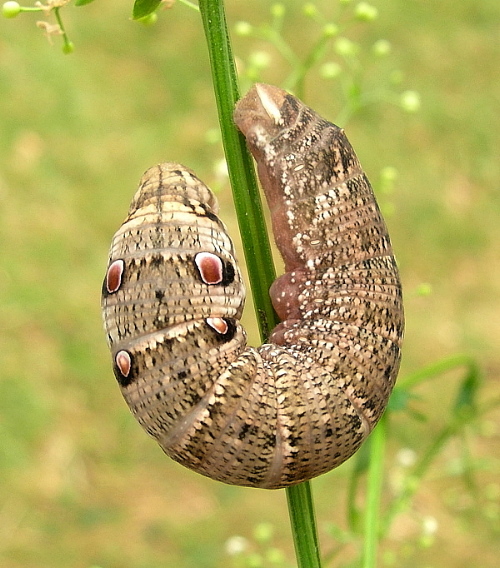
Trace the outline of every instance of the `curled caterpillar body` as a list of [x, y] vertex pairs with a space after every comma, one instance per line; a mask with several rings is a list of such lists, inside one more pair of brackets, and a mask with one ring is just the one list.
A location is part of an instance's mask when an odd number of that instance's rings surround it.
[[285, 261], [286, 273], [275, 281], [270, 292], [273, 304], [282, 321], [272, 333], [269, 342], [256, 349], [247, 346], [245, 333], [239, 322], [246, 295], [230, 238], [217, 215], [217, 202], [208, 188], [191, 171], [178, 164], [161, 164], [145, 172], [127, 218], [113, 238], [101, 305], [115, 373], [125, 399], [139, 422], [171, 458], [202, 474], [225, 483], [274, 489], [300, 483], [333, 469], [352, 456], [376, 424], [384, 410], [398, 373], [404, 322], [400, 282], [387, 231], [369, 183], [343, 131], [322, 118], [291, 95], [273, 86], [257, 85], [236, 105], [235, 120], [257, 161], [259, 174], [270, 207], [276, 243]]

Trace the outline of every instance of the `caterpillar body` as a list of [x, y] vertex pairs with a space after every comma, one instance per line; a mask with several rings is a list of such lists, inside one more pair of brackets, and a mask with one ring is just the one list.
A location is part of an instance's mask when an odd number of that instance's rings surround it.
[[398, 372], [404, 324], [401, 287], [388, 233], [369, 183], [342, 129], [328, 122], [289, 93], [270, 85], [256, 84], [237, 105], [234, 118], [256, 160], [260, 179], [270, 208], [275, 239], [285, 263], [285, 274], [276, 280], [269, 293], [282, 322], [273, 331], [268, 342], [257, 349], [247, 346], [245, 333], [239, 322], [246, 294], [231, 240], [217, 214], [217, 199], [189, 168], [169, 163], [153, 167], [144, 174], [125, 221], [113, 238], [102, 294], [103, 316], [115, 374], [122, 392], [136, 419], [172, 459], [206, 476], [229, 484], [274, 489], [300, 483], [333, 469], [352, 456], [372, 430], [385, 409]]

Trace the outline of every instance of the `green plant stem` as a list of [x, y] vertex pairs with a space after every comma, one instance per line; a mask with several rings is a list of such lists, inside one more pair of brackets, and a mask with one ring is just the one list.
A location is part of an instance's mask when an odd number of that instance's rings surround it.
[[289, 512], [298, 566], [298, 568], [321, 568], [320, 562], [319, 549], [312, 496], [309, 481], [286, 489]]
[[293, 90], [296, 95], [300, 98], [305, 97], [305, 80], [307, 72], [323, 57], [328, 43], [331, 38], [323, 34], [301, 63], [298, 59], [291, 74], [287, 78], [285, 82], [285, 87]]
[[364, 535], [363, 568], [375, 568], [377, 565], [377, 554], [379, 538], [380, 524], [380, 506], [383, 478], [383, 467], [385, 451], [386, 431], [386, 418], [384, 415], [371, 435], [370, 441], [371, 447], [371, 453], [368, 474], [367, 495], [364, 528]]
[[[237, 130], [232, 119], [234, 106], [239, 97], [235, 67], [227, 28], [222, 0], [200, 0], [199, 5], [207, 43], [213, 79], [223, 143], [247, 264], [262, 340], [267, 339], [270, 329], [278, 322], [268, 295], [269, 286], [275, 280], [275, 272], [263, 214], [260, 196], [251, 156], [246, 148], [244, 138]], [[320, 568], [318, 541], [310, 487], [309, 483], [304, 483], [286, 490], [287, 494], [295, 548], [299, 568]]]
[[194, 3], [189, 1], [190, 0], [178, 0], [179, 2], [199, 12], [199, 6]]
[[252, 159], [246, 147], [244, 137], [237, 131], [232, 118], [233, 110], [239, 96], [235, 67], [225, 20], [223, 2], [219, 0], [200, 0], [199, 5], [207, 41], [222, 138], [246, 260], [254, 303], [257, 311], [259, 327], [263, 340], [268, 338], [270, 330], [278, 323], [268, 293], [269, 287], [276, 277], [272, 257], [271, 249], [264, 220], [261, 199]]
[[67, 36], [63, 22], [60, 13], [60, 8], [54, 8], [54, 13], [62, 34], [64, 43], [67, 45], [69, 44], [69, 40]]
[[467, 413], [455, 414], [449, 424], [444, 427], [434, 438], [432, 442], [415, 466], [412, 471], [406, 478], [402, 489], [397, 497], [393, 500], [385, 517], [382, 530], [382, 535], [386, 535], [397, 515], [404, 511], [409, 507], [412, 498], [420, 487], [421, 481], [448, 441], [467, 426], [466, 425], [476, 419], [482, 413], [482, 411], [471, 413]]
[[477, 363], [473, 358], [468, 355], [463, 354], [459, 354], [438, 361], [419, 370], [401, 379], [398, 383], [397, 388], [405, 389], [407, 390], [421, 383], [431, 379], [446, 372], [462, 366], [466, 368], [470, 372], [477, 372]]
[[382, 526], [381, 535], [385, 536], [388, 532], [397, 515], [406, 510], [409, 506], [413, 497], [421, 485], [421, 481], [444, 447], [451, 439], [465, 429], [466, 425], [472, 422], [500, 404], [500, 398], [478, 407], [476, 401], [476, 395], [480, 380], [480, 375], [477, 363], [474, 359], [466, 355], [457, 355], [439, 361], [420, 370], [405, 378], [402, 382], [401, 388], [409, 389], [427, 380], [443, 373], [462, 366], [466, 368], [466, 374], [460, 387], [458, 395], [452, 410], [452, 416], [448, 424], [441, 429], [412, 470], [406, 477], [402, 488], [398, 496], [394, 498], [385, 516]]
[[464, 426], [456, 422], [445, 427], [434, 440], [413, 470], [413, 472], [405, 478], [404, 486], [399, 495], [393, 500], [385, 517], [381, 531], [383, 536], [387, 534], [396, 516], [406, 510], [409, 506], [412, 498], [420, 486], [420, 483], [425, 474], [443, 447], [456, 432]]

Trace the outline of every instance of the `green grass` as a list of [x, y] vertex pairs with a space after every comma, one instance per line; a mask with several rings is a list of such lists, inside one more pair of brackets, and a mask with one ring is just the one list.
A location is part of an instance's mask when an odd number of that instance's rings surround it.
[[[178, 4], [149, 29], [128, 20], [132, 3], [98, 0], [85, 8], [65, 8], [65, 25], [77, 51], [65, 57], [56, 38], [51, 48], [28, 14], [0, 22], [0, 309], [2, 358], [0, 377], [0, 563], [2, 567], [205, 568], [244, 566], [244, 560], [226, 556], [224, 543], [235, 534], [249, 539], [254, 561], [276, 548], [284, 551], [288, 567], [294, 562], [284, 493], [232, 488], [202, 478], [169, 461], [132, 420], [115, 385], [101, 327], [99, 296], [110, 237], [122, 221], [142, 171], [159, 160], [178, 160], [195, 169], [202, 178], [221, 189], [222, 215], [234, 235], [236, 229], [227, 184], [215, 175], [214, 165], [222, 156], [221, 143], [208, 140], [218, 124], [200, 16]], [[392, 42], [393, 53], [366, 72], [375, 87], [393, 66], [403, 71], [402, 89], [416, 89], [422, 96], [422, 109], [417, 115], [406, 115], [387, 102], [354, 115], [345, 127], [366, 170], [376, 186], [381, 168], [391, 164], [400, 172], [392, 195], [380, 195], [382, 205], [394, 211], [387, 219], [401, 268], [406, 295], [407, 330], [401, 379], [444, 358], [464, 352], [478, 362], [486, 378], [478, 394], [481, 404], [498, 397], [500, 319], [498, 315], [500, 268], [497, 245], [500, 236], [498, 75], [500, 6], [496, 0], [428, 3], [400, 1], [375, 3], [381, 12], [376, 24], [356, 26], [351, 37], [366, 46], [382, 36]], [[500, 415], [498, 408], [472, 423], [463, 436], [455, 437], [433, 461], [411, 501], [382, 543], [380, 566], [440, 568], [492, 568], [498, 564], [500, 523], [499, 455]], [[455, 369], [419, 385], [409, 406], [423, 421], [397, 411], [390, 416], [382, 507], [388, 506], [409, 469], [407, 459], [420, 458], [448, 421], [463, 372]], [[346, 519], [349, 481], [356, 464], [355, 460], [312, 482], [323, 554], [336, 558], [325, 566], [350, 566], [359, 553]], [[337, 83], [322, 79], [315, 67], [306, 78], [303, 98], [324, 115], [335, 120], [344, 105]], [[234, 36], [234, 54], [244, 62], [256, 49], [270, 52], [271, 62], [262, 79], [280, 85], [291, 73], [286, 61], [263, 40]], [[309, 45], [316, 28], [301, 16], [301, 2], [290, 1], [282, 32], [296, 50]], [[269, 21], [269, 2], [226, 2], [230, 27], [242, 19], [257, 25]], [[262, 521], [274, 525], [273, 536], [262, 544], [253, 532]], [[430, 282], [433, 292], [429, 297], [414, 294], [421, 282]], [[332, 1], [316, 2], [325, 14], [336, 14]], [[253, 326], [250, 310], [245, 321]]]

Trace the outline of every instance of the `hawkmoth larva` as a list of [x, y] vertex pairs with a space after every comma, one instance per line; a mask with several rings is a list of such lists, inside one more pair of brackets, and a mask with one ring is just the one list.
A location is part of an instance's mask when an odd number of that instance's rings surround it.
[[257, 162], [259, 174], [271, 212], [275, 240], [285, 262], [285, 274], [277, 279], [270, 291], [273, 304], [282, 321], [272, 333], [269, 342], [256, 349], [246, 345], [246, 335], [239, 322], [246, 296], [231, 241], [217, 215], [217, 202], [208, 188], [188, 169], [175, 163], [156, 166], [145, 172], [126, 219], [113, 238], [103, 290], [103, 314], [115, 372], [123, 394], [136, 418], [170, 457], [197, 472], [223, 482], [252, 487], [279, 488], [305, 481], [328, 471], [345, 461], [358, 449], [382, 415], [397, 376], [404, 323], [400, 281], [387, 230], [370, 185], [342, 129], [332, 125], [293, 96], [273, 86], [258, 84], [238, 103], [234, 118]]

